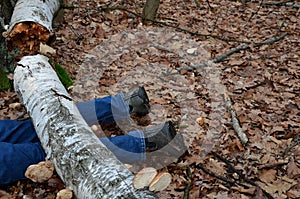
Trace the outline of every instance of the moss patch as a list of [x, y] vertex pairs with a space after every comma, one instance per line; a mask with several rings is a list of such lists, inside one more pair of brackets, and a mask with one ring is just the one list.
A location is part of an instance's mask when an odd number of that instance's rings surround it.
[[55, 68], [55, 70], [60, 80], [66, 89], [68, 89], [74, 82], [70, 77], [64, 68], [59, 64], [55, 62], [54, 64]]
[[8, 77], [7, 77], [5, 72], [4, 71], [0, 71], [0, 91], [4, 91], [12, 89], [11, 88], [10, 81]]

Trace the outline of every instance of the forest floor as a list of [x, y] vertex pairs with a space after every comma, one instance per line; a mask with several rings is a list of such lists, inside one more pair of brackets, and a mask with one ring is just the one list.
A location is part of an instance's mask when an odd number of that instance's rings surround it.
[[[148, 92], [152, 109], [148, 116], [139, 120], [139, 125], [143, 127], [169, 120], [174, 122], [179, 133], [184, 137], [188, 150], [174, 162], [162, 161], [162, 165], [155, 165], [160, 170], [168, 171], [172, 176], [172, 182], [167, 189], [157, 193], [162, 198], [257, 198], [300, 198], [300, 39], [300, 2], [294, 1], [288, 4], [277, 1], [246, 1], [245, 5], [237, 1], [191, 1], [181, 0], [177, 1], [165, 0], [161, 2], [156, 20], [143, 26], [141, 15], [145, 1], [70, 1], [66, 3], [76, 8], [64, 10], [64, 20], [60, 19], [54, 25], [56, 40], [52, 45], [57, 51], [56, 61], [68, 71], [75, 83], [70, 91], [76, 102], [129, 90], [138, 85], [143, 85]], [[59, 178], [55, 176], [47, 182], [40, 184], [25, 179], [2, 189], [16, 198], [55, 198], [55, 193], [64, 187]], [[12, 92], [0, 92], [0, 119], [15, 119], [23, 114], [23, 110], [16, 109], [11, 105], [19, 101], [16, 94]], [[249, 140], [244, 144], [233, 127], [230, 110], [234, 110], [240, 127]], [[121, 133], [119, 129], [112, 127], [102, 127], [107, 135]], [[231, 109], [227, 105], [232, 102]]]

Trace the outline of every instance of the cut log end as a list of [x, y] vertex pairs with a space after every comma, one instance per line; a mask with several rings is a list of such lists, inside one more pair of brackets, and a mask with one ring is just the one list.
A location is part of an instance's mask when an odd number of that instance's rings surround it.
[[133, 184], [134, 188], [139, 189], [149, 188], [150, 191], [155, 192], [161, 191], [167, 188], [171, 182], [172, 178], [170, 174], [167, 172], [163, 172], [158, 174], [155, 168], [149, 167], [147, 167], [143, 169], [136, 174], [133, 180]]
[[143, 169], [136, 174], [133, 180], [133, 184], [134, 188], [138, 189], [142, 189], [148, 187], [157, 174], [157, 172], [155, 168], [149, 167], [147, 167]]
[[7, 46], [8, 50], [18, 49], [24, 53], [27, 54], [37, 54], [39, 51], [40, 47], [40, 43], [44, 44], [49, 40], [50, 36], [50, 32], [43, 26], [37, 23], [33, 22], [23, 22], [15, 25], [13, 29], [8, 33], [7, 40]]
[[150, 183], [149, 188], [149, 190], [154, 192], [161, 191], [167, 188], [171, 182], [172, 178], [170, 174], [166, 172], [164, 172], [159, 174], [153, 179], [154, 180]]

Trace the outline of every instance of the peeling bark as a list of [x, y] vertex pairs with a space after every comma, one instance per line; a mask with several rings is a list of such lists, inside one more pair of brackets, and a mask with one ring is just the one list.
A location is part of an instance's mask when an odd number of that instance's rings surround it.
[[157, 198], [153, 193], [146, 190], [137, 190], [132, 187], [133, 174], [101, 143], [81, 116], [76, 106], [56, 75], [48, 61], [47, 57], [40, 55], [23, 57], [16, 67], [14, 77], [15, 88], [32, 119], [39, 138], [48, 158], [52, 160], [57, 172], [68, 188], [73, 190], [76, 197], [81, 199], [88, 198], [98, 199], [109, 198]]

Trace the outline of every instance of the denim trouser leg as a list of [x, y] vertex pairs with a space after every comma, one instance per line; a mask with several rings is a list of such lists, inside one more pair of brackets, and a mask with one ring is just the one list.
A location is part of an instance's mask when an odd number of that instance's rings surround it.
[[[0, 142], [0, 185], [8, 184], [21, 179], [25, 179], [24, 175], [26, 170], [28, 166], [38, 163], [45, 160], [46, 155], [40, 143], [41, 142], [29, 143], [25, 143], [15, 144], [4, 142]], [[124, 163], [128, 163], [131, 164], [137, 161], [141, 161], [145, 160], [145, 143], [142, 137], [142, 132], [138, 131], [128, 133], [131, 135], [120, 136], [105, 138], [100, 138], [100, 142], [101, 140], [107, 148], [111, 150], [118, 159]], [[32, 133], [35, 134], [34, 130]]]
[[0, 142], [0, 185], [8, 184], [21, 179], [25, 179], [24, 175], [26, 170], [28, 166], [38, 163], [45, 160], [45, 154], [39, 142], [33, 143], [27, 143], [15, 144], [3, 142]]
[[133, 131], [126, 135], [104, 138], [100, 138], [100, 140], [108, 149], [112, 151], [115, 155], [121, 162], [131, 164], [135, 162], [142, 161], [146, 160], [146, 152], [145, 154], [146, 149], [143, 132], [141, 131]]
[[109, 96], [102, 98], [97, 98], [97, 99], [84, 102], [78, 102], [77, 106], [81, 114], [85, 120], [88, 124], [89, 125], [106, 123], [120, 120], [128, 118], [130, 116], [129, 111], [129, 106], [124, 100], [123, 94], [118, 94], [114, 96]]
[[[39, 139], [36, 134], [32, 123], [29, 119], [24, 121], [10, 120], [0, 120], [0, 142], [7, 142], [12, 144], [19, 143], [39, 142]], [[0, 153], [2, 152], [1, 150]]]

